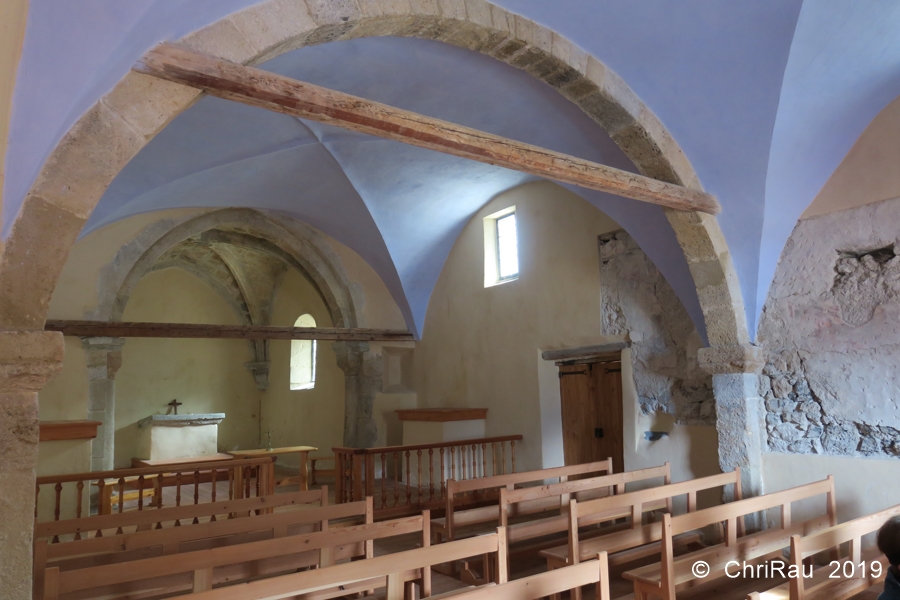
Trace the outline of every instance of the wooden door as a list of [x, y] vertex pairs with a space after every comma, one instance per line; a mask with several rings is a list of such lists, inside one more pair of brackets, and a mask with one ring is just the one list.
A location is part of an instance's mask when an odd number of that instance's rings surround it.
[[565, 464], [569, 465], [601, 460], [612, 456], [615, 472], [622, 472], [624, 468], [624, 443], [622, 410], [621, 362], [610, 362], [568, 365], [561, 365], [559, 369]]

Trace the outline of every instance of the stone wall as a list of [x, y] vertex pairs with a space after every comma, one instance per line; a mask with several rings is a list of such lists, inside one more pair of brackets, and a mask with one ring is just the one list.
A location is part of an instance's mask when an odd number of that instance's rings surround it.
[[900, 228], [900, 198], [800, 221], [786, 245], [761, 320], [759, 342], [766, 350], [767, 362], [760, 380], [760, 395], [765, 398], [769, 452], [900, 457], [900, 286]]
[[601, 271], [602, 334], [613, 336], [628, 336], [631, 341], [631, 352], [635, 386], [641, 411], [645, 414], [665, 413], [674, 417], [677, 423], [688, 425], [714, 425], [716, 418], [711, 376], [698, 369], [697, 350], [704, 345], [690, 318], [669, 284], [627, 232], [620, 230], [599, 236]]

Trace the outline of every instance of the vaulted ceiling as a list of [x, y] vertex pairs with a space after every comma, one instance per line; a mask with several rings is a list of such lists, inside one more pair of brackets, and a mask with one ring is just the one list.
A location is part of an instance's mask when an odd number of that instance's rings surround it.
[[[705, 189], [717, 195], [724, 209], [719, 219], [737, 269], [752, 332], [783, 246], [797, 220], [869, 122], [900, 93], [900, 3], [832, 0], [763, 0], [739, 3], [710, 0], [496, 0], [497, 4], [557, 31], [612, 68], [668, 128], [691, 162]], [[524, 175], [206, 97], [178, 118], [135, 158], [108, 189], [84, 233], [130, 215], [176, 206], [249, 206], [278, 210], [310, 223], [355, 249], [380, 273], [405, 312], [410, 326], [421, 330], [430, 293], [462, 224], [494, 195], [530, 179]], [[626, 169], [635, 169], [601, 128], [550, 87], [492, 58], [435, 42], [393, 38], [368, 38], [294, 50], [261, 66], [272, 71]], [[74, 4], [32, 0], [22, 60], [16, 85], [4, 187], [3, 233], [6, 237], [22, 199], [50, 151], [72, 123], [158, 41], [175, 39], [253, 3], [249, 0], [136, 1], [84, 0]], [[690, 277], [661, 209], [595, 192], [571, 188], [627, 228], [665, 274], [697, 323], [701, 316]]]

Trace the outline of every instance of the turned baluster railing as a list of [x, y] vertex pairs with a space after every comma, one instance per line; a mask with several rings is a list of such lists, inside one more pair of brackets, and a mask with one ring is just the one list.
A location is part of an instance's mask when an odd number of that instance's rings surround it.
[[[37, 477], [35, 492], [35, 521], [44, 521], [87, 517], [93, 515], [164, 507], [163, 489], [175, 487], [174, 506], [180, 506], [183, 502], [197, 504], [208, 501], [216, 502], [218, 496], [216, 485], [218, 481], [229, 481], [228, 499], [274, 494], [274, 456], [260, 458], [201, 462]], [[94, 499], [85, 511], [85, 491], [90, 491]], [[209, 499], [201, 495], [201, 485], [209, 484]], [[182, 487], [193, 485], [193, 493], [182, 494]], [[153, 502], [147, 502], [144, 495], [152, 489]], [[134, 499], [126, 499], [129, 494], [133, 494]], [[42, 499], [46, 506], [40, 507]]]
[[376, 512], [401, 512], [405, 508], [426, 508], [440, 505], [446, 494], [446, 480], [451, 479], [468, 479], [516, 472], [515, 446], [522, 438], [521, 434], [418, 445], [407, 445], [364, 449], [340, 447], [334, 448], [336, 477], [336, 503], [358, 501], [367, 496], [374, 496]]

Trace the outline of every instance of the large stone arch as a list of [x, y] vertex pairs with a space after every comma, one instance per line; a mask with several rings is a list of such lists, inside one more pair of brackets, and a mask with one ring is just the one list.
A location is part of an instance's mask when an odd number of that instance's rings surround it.
[[[258, 210], [241, 208], [216, 210], [197, 216], [162, 219], [146, 227], [131, 241], [124, 245], [101, 271], [98, 283], [98, 306], [90, 317], [95, 320], [120, 321], [127, 303], [137, 283], [159, 265], [159, 261], [169, 250], [190, 238], [207, 234], [241, 236], [243, 243], [256, 244], [256, 249], [275, 257], [297, 270], [308, 279], [319, 294], [327, 308], [334, 326], [352, 328], [366, 326], [362, 308], [365, 301], [362, 291], [348, 279], [340, 259], [321, 235], [304, 223], [279, 215], [277, 220]], [[359, 342], [338, 342], [333, 345], [340, 367], [345, 373], [345, 411], [344, 444], [348, 446], [371, 446], [377, 436], [371, 410], [375, 394], [379, 390], [376, 360], [367, 354], [368, 344]], [[247, 364], [259, 381], [255, 368], [264, 368], [268, 373], [268, 365], [259, 365], [255, 362]], [[108, 395], [113, 393], [110, 385], [102, 391]], [[257, 348], [256, 357], [262, 362], [261, 353]], [[238, 307], [225, 299], [237, 313]]]
[[[222, 19], [180, 40], [184, 46], [245, 64], [257, 64], [291, 50], [305, 46], [367, 36], [401, 36], [437, 40], [487, 54], [523, 70], [553, 86], [602, 126], [646, 176], [700, 189], [696, 173], [666, 128], [615, 73], [558, 33], [483, 0], [269, 0]], [[0, 328], [42, 329], [50, 298], [66, 255], [105, 189], [126, 163], [159, 131], [201, 95], [194, 89], [131, 72], [79, 119], [51, 154], [23, 203], [0, 260]], [[710, 345], [745, 345], [749, 339], [739, 286], [724, 239], [714, 217], [669, 211], [669, 217], [691, 269], [705, 319]]]

